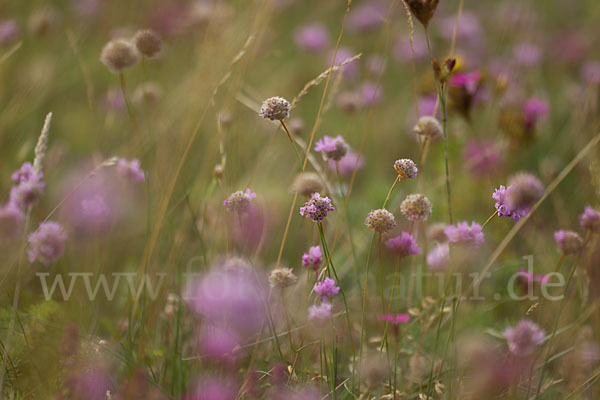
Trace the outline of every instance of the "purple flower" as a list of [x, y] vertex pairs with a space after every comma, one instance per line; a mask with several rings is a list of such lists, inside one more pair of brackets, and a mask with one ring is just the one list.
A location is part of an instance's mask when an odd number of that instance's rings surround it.
[[374, 30], [383, 23], [385, 15], [385, 9], [383, 3], [377, 3], [371, 2], [369, 3], [365, 3], [352, 10], [348, 18], [348, 29], [352, 32], [366, 32]]
[[410, 322], [411, 318], [409, 314], [382, 314], [378, 316], [379, 320], [389, 322], [393, 324], [406, 323]]
[[224, 205], [229, 212], [245, 213], [251, 210], [252, 204], [252, 199], [256, 197], [256, 193], [253, 193], [248, 187], [245, 192], [241, 191], [237, 191], [233, 193], [224, 201]]
[[332, 305], [327, 302], [323, 302], [318, 305], [314, 305], [309, 307], [309, 313], [308, 320], [318, 320], [323, 321], [331, 318], [332, 314]]
[[302, 262], [303, 266], [311, 269], [316, 270], [321, 266], [323, 260], [322, 257], [322, 252], [320, 246], [311, 246], [308, 253], [304, 253], [302, 257]]
[[525, 123], [527, 127], [532, 128], [536, 123], [540, 119], [548, 114], [550, 109], [548, 102], [542, 99], [536, 98], [531, 98], [524, 102], [523, 106], [523, 110], [525, 117]]
[[529, 272], [525, 269], [521, 268], [518, 272], [519, 276], [523, 278], [526, 283], [535, 283], [533, 282], [542, 283], [546, 283], [550, 280], [551, 276], [546, 274], [542, 275], [536, 275], [531, 272]]
[[338, 137], [333, 138], [328, 136], [324, 136], [323, 138], [316, 142], [314, 149], [318, 152], [322, 152], [324, 157], [328, 160], [340, 161], [348, 152], [348, 146], [341, 135], [336, 136]]
[[554, 233], [554, 238], [557, 243], [559, 248], [565, 255], [576, 254], [580, 252], [583, 248], [584, 243], [583, 240], [578, 233], [568, 230], [559, 230]]
[[477, 71], [472, 73], [459, 73], [452, 76], [449, 83], [452, 86], [464, 88], [467, 93], [471, 95], [475, 94], [478, 88], [481, 77], [481, 73]]
[[465, 147], [463, 155], [465, 166], [472, 175], [481, 177], [491, 172], [497, 171], [500, 167], [500, 154], [497, 143], [490, 141], [469, 141]]
[[133, 159], [129, 161], [121, 157], [117, 164], [117, 172], [123, 177], [133, 182], [142, 182], [145, 178], [145, 174], [141, 167], [140, 161], [137, 159]]
[[313, 288], [314, 292], [320, 296], [322, 301], [325, 302], [330, 298], [338, 294], [341, 288], [337, 286], [334, 280], [328, 277], [325, 277], [324, 281], [316, 283]]
[[[356, 59], [353, 61], [342, 66], [343, 76], [347, 79], [353, 79], [358, 75], [359, 71], [359, 66]], [[354, 56], [355, 54], [353, 51], [347, 48], [342, 47], [338, 49], [338, 50], [334, 60], [334, 65], [339, 65], [348, 59]], [[333, 51], [329, 57], [328, 64], [328, 68], [331, 64], [331, 60], [334, 54]]]
[[600, 211], [595, 210], [590, 206], [585, 206], [584, 213], [579, 216], [579, 220], [580, 224], [583, 228], [591, 230], [593, 232], [600, 233]]
[[362, 104], [366, 106], [380, 104], [383, 98], [383, 92], [382, 94], [383, 89], [379, 84], [379, 86], [374, 82], [368, 81], [363, 84], [360, 89], [361, 100]]
[[545, 335], [545, 331], [533, 322], [527, 319], [523, 319], [519, 324], [514, 327], [509, 327], [504, 330], [503, 335], [506, 338], [510, 352], [518, 356], [524, 356], [530, 354], [535, 348], [544, 342]]
[[52, 221], [43, 222], [34, 233], [30, 234], [28, 240], [29, 244], [28, 251], [28, 257], [30, 262], [39, 261], [46, 266], [47, 266], [55, 262], [62, 254], [64, 250], [64, 244], [67, 239], [67, 235], [61, 225]]
[[200, 345], [203, 352], [208, 358], [224, 361], [226, 362], [231, 361], [235, 348], [241, 343], [241, 339], [238, 334], [233, 330], [227, 329], [217, 324], [210, 323], [205, 325], [200, 335]]
[[542, 183], [535, 175], [528, 173], [521, 172], [516, 174], [509, 179], [509, 183], [505, 198], [506, 204], [510, 209], [523, 208], [530, 208], [544, 195], [544, 188]]
[[0, 208], [0, 241], [16, 238], [22, 231], [22, 226], [24, 218], [23, 211], [18, 207], [10, 203]]
[[11, 180], [16, 184], [31, 180], [41, 180], [43, 175], [34, 173], [32, 164], [29, 162], [25, 162], [20, 168], [20, 169], [14, 172], [11, 177]]
[[400, 257], [405, 257], [411, 255], [421, 254], [421, 250], [418, 245], [414, 237], [410, 233], [406, 232], [402, 232], [401, 235], [388, 239], [385, 243], [386, 247], [387, 247]]
[[446, 268], [450, 260], [449, 248], [448, 244], [444, 243], [435, 246], [428, 254], [426, 258], [429, 270], [442, 270]]
[[0, 21], [0, 45], [8, 44], [13, 41], [19, 36], [20, 30], [18, 25], [16, 21], [11, 19]]
[[43, 193], [45, 186], [44, 182], [41, 179], [41, 175], [35, 173], [30, 179], [22, 182], [17, 185], [12, 187], [10, 193], [10, 202], [15, 205], [23, 209], [37, 204]]
[[329, 33], [324, 25], [320, 23], [314, 23], [302, 26], [294, 32], [294, 40], [297, 46], [309, 52], [318, 52], [323, 51], [330, 41]]
[[345, 156], [341, 160], [337, 161], [330, 159], [328, 161], [328, 166], [330, 170], [335, 172], [338, 171], [342, 177], [349, 175], [354, 172], [355, 166], [357, 170], [358, 169], [362, 168], [364, 164], [364, 157], [361, 156], [358, 160], [358, 153], [350, 149], [349, 149]]
[[526, 66], [532, 66], [536, 65], [540, 62], [541, 58], [541, 51], [539, 47], [532, 44], [524, 43], [517, 46], [513, 49], [513, 56], [516, 62], [521, 65]]
[[502, 185], [497, 189], [493, 192], [492, 197], [496, 202], [495, 207], [498, 213], [497, 214], [499, 217], [502, 216], [512, 217], [516, 221], [517, 221], [529, 213], [529, 207], [524, 207], [513, 209], [508, 206], [505, 198], [507, 192], [510, 188], [510, 186], [507, 188]]
[[310, 199], [306, 202], [304, 206], [300, 208], [300, 215], [313, 220], [315, 222], [322, 222], [330, 211], [334, 211], [335, 209], [332, 204], [331, 200], [327, 197], [323, 197], [318, 193], [313, 193]]
[[589, 84], [596, 85], [600, 84], [600, 63], [596, 62], [587, 62], [583, 64], [581, 72], [584, 81]]
[[475, 222], [472, 222], [470, 228], [466, 221], [463, 221], [456, 224], [447, 226], [444, 231], [450, 243], [460, 244], [463, 245], [477, 247], [484, 242], [485, 239], [483, 234], [481, 225]]

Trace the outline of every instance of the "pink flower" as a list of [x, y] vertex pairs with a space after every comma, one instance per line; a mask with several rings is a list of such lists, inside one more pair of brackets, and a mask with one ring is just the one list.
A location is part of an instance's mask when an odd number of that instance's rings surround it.
[[332, 159], [328, 160], [328, 166], [330, 170], [334, 172], [338, 171], [342, 177], [347, 176], [353, 173], [354, 169], [361, 169], [364, 164], [364, 157], [362, 156], [358, 160], [358, 153], [354, 152], [353, 150], [349, 149], [346, 155], [340, 160], [336, 162]]
[[485, 239], [483, 234], [481, 225], [475, 222], [472, 222], [470, 228], [466, 221], [463, 221], [456, 224], [447, 226], [444, 231], [450, 243], [460, 244], [463, 245], [477, 247], [484, 242]]
[[481, 77], [481, 73], [477, 71], [472, 73], [459, 73], [452, 76], [449, 82], [450, 86], [460, 87], [464, 88], [468, 94], [473, 95], [477, 91]]
[[327, 302], [323, 302], [318, 305], [314, 305], [309, 307], [309, 313], [308, 320], [317, 320], [321, 321], [326, 320], [331, 318], [332, 314], [332, 305]]
[[323, 260], [322, 257], [322, 252], [320, 246], [311, 246], [308, 253], [304, 253], [302, 257], [302, 262], [303, 266], [311, 269], [316, 270], [321, 266]]
[[524, 278], [522, 279], [524, 279], [526, 283], [545, 283], [549, 282], [549, 281], [551, 277], [550, 275], [536, 275], [530, 272], [529, 272], [525, 269], [521, 268], [518, 272], [519, 276]]
[[0, 208], [0, 241], [9, 240], [17, 237], [22, 232], [23, 226], [23, 222], [25, 217], [23, 211], [18, 207], [10, 203]]
[[363, 105], [367, 106], [372, 105], [376, 105], [381, 103], [383, 99], [383, 89], [380, 84], [379, 86], [374, 82], [369, 81], [364, 83], [360, 88], [361, 101]]
[[32, 164], [29, 162], [25, 162], [20, 168], [20, 169], [14, 172], [11, 177], [12, 181], [17, 184], [28, 181], [33, 179], [37, 180], [41, 180], [42, 178], [41, 174], [35, 174]]
[[557, 243], [559, 248], [565, 255], [576, 254], [580, 252], [583, 248], [584, 243], [583, 240], [579, 234], [573, 231], [567, 230], [559, 230], [554, 233], [554, 238]]
[[413, 236], [407, 232], [402, 232], [401, 235], [389, 239], [384, 243], [390, 250], [400, 257], [405, 257], [410, 255], [421, 254], [421, 250]]
[[248, 188], [244, 191], [237, 191], [233, 193], [224, 201], [224, 205], [229, 212], [245, 213], [252, 210], [252, 199], [256, 197], [256, 193], [254, 193]]
[[145, 178], [145, 174], [141, 167], [140, 161], [137, 159], [133, 159], [128, 161], [122, 157], [118, 162], [117, 166], [117, 170], [120, 175], [125, 178], [133, 182], [142, 182]]
[[382, 314], [378, 316], [379, 320], [389, 322], [393, 324], [406, 323], [410, 322], [411, 318], [409, 314]]
[[471, 141], [466, 144], [463, 154], [463, 157], [466, 169], [473, 175], [480, 177], [496, 171], [500, 168], [500, 152], [496, 143], [491, 141]]
[[300, 209], [300, 214], [308, 219], [311, 219], [315, 222], [322, 222], [326, 217], [328, 213], [335, 210], [330, 199], [327, 197], [323, 197], [318, 193], [313, 193], [310, 199]]
[[[341, 70], [345, 79], [353, 79], [358, 75], [359, 71], [359, 67], [357, 59], [342, 66]], [[348, 59], [354, 56], [356, 54], [351, 50], [341, 46], [338, 50], [334, 60], [334, 65], [339, 65]], [[328, 68], [331, 64], [331, 60], [334, 53], [332, 52], [329, 58], [327, 66]]]
[[524, 102], [522, 107], [525, 117], [525, 125], [529, 128], [533, 128], [537, 121], [548, 114], [550, 110], [550, 107], [547, 101], [535, 97], [531, 98]]
[[335, 138], [324, 136], [323, 138], [316, 142], [314, 149], [318, 152], [322, 152], [324, 157], [328, 160], [340, 161], [347, 153], [348, 149], [348, 146], [341, 135], [339, 135]]
[[585, 206], [584, 213], [579, 216], [579, 220], [580, 224], [583, 228], [591, 230], [593, 232], [600, 233], [600, 211], [595, 210], [590, 206]]
[[496, 201], [495, 206], [498, 217], [503, 216], [512, 217], [516, 221], [517, 221], [528, 214], [530, 210], [529, 207], [512, 208], [508, 206], [506, 199], [507, 192], [509, 191], [510, 187], [506, 188], [505, 186], [501, 185], [497, 190], [496, 188], [494, 192], [491, 197]]
[[321, 301], [326, 302], [329, 298], [338, 294], [340, 290], [340, 287], [336, 286], [335, 281], [327, 276], [324, 281], [316, 283], [313, 289], [315, 293], [321, 296]]
[[320, 23], [313, 23], [311, 24], [305, 25], [297, 29], [294, 33], [294, 40], [297, 46], [309, 52], [319, 52], [325, 49], [330, 40], [329, 33], [324, 25]]
[[29, 244], [28, 251], [28, 257], [30, 262], [39, 261], [46, 266], [47, 266], [55, 262], [62, 254], [64, 250], [64, 244], [67, 239], [67, 235], [61, 225], [52, 221], [43, 222], [34, 233], [30, 234], [28, 240]]
[[445, 269], [450, 261], [449, 247], [447, 243], [442, 243], [435, 246], [428, 254], [426, 258], [429, 270], [435, 270], [433, 271], [441, 270]]
[[530, 354], [535, 348], [543, 343], [545, 338], [545, 331], [533, 322], [527, 319], [523, 319], [517, 326], [508, 328], [504, 330], [503, 335], [506, 338], [510, 352], [518, 356], [524, 356]]

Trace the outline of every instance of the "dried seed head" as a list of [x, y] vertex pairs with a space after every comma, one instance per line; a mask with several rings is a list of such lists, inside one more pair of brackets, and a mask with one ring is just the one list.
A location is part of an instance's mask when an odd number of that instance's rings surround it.
[[578, 253], [582, 250], [584, 242], [580, 235], [576, 232], [569, 230], [559, 230], [554, 233], [554, 237], [557, 243], [559, 248], [564, 254], [569, 255]]
[[162, 47], [162, 39], [159, 34], [152, 30], [138, 30], [134, 36], [133, 40], [137, 49], [140, 53], [146, 57], [151, 58], [158, 54]]
[[435, 12], [439, 2], [439, 0], [406, 0], [406, 3], [410, 9], [413, 15], [426, 27], [433, 16]]
[[528, 173], [518, 173], [509, 180], [509, 188], [506, 192], [506, 204], [510, 209], [527, 208], [532, 206], [543, 196], [544, 188], [542, 184], [538, 178], [532, 174]]
[[269, 282], [272, 288], [280, 288], [282, 289], [293, 285], [297, 283], [298, 278], [293, 272], [291, 268], [277, 268], [271, 272], [269, 278]]
[[146, 82], [139, 85], [136, 89], [133, 95], [134, 101], [138, 104], [146, 104], [150, 105], [158, 103], [158, 102], [162, 96], [163, 92], [161, 87], [159, 83], [153, 82]]
[[421, 135], [433, 139], [443, 136], [443, 132], [442, 127], [439, 121], [435, 117], [431, 116], [421, 116], [413, 129], [416, 134]]
[[410, 194], [401, 204], [400, 209], [403, 216], [412, 221], [419, 220], [427, 220], [432, 212], [432, 206], [428, 198], [420, 194]]
[[289, 113], [291, 106], [290, 102], [285, 99], [281, 97], [272, 97], [265, 100], [262, 105], [259, 114], [263, 118], [271, 120], [283, 120], [289, 117]]
[[416, 179], [418, 170], [415, 163], [410, 159], [400, 159], [395, 161], [394, 168], [399, 175], [401, 179]]
[[139, 59], [139, 54], [134, 45], [130, 41], [123, 39], [116, 39], [108, 42], [102, 50], [100, 58], [101, 62], [107, 66], [113, 73], [121, 73], [126, 68], [131, 67], [137, 63]]
[[314, 193], [319, 192], [323, 189], [323, 184], [321, 179], [317, 173], [311, 172], [305, 172], [297, 175], [292, 185], [292, 190], [301, 194], [305, 196], [310, 196]]
[[396, 223], [394, 215], [386, 209], [377, 209], [370, 212], [365, 220], [365, 224], [369, 229], [379, 233], [383, 233], [387, 232], [396, 227]]

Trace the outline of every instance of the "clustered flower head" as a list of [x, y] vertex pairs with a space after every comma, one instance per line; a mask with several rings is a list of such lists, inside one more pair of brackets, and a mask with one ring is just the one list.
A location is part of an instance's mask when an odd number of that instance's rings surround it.
[[15, 238], [20, 234], [22, 230], [22, 226], [25, 216], [22, 210], [14, 204], [9, 203], [4, 206], [0, 208], [0, 242], [4, 240]]
[[321, 139], [315, 144], [315, 151], [322, 152], [323, 156], [328, 160], [340, 161], [347, 153], [349, 148], [341, 135], [339, 135], [335, 138], [325, 136]]
[[41, 224], [35, 232], [29, 235], [28, 241], [29, 245], [28, 250], [28, 257], [30, 262], [39, 261], [46, 266], [47, 266], [53, 263], [60, 257], [64, 250], [64, 244], [67, 238], [67, 235], [61, 225], [53, 221], [49, 221]]
[[395, 161], [394, 166], [395, 171], [397, 172], [401, 179], [414, 179], [417, 177], [418, 169], [415, 163], [410, 159], [400, 159]]
[[509, 327], [504, 330], [503, 335], [506, 338], [510, 352], [518, 356], [524, 356], [533, 352], [535, 348], [543, 343], [545, 338], [545, 331], [533, 322], [527, 319], [523, 319], [514, 327]]
[[396, 223], [394, 215], [386, 209], [377, 209], [369, 212], [365, 220], [365, 225], [371, 230], [378, 233], [385, 233], [395, 228], [396, 227]]
[[290, 102], [285, 99], [281, 97], [272, 97], [265, 100], [262, 105], [259, 114], [260, 117], [271, 120], [283, 120], [289, 117], [289, 113], [291, 106]]
[[233, 193], [224, 201], [224, 205], [229, 212], [233, 212], [242, 213], [248, 212], [251, 208], [252, 204], [252, 199], [256, 197], [256, 193], [254, 193], [248, 188], [244, 191], [237, 191]]
[[35, 171], [31, 163], [25, 162], [20, 168], [12, 174], [11, 178], [16, 185], [11, 188], [10, 195], [9, 204], [16, 208], [23, 210], [30, 206], [36, 205], [43, 193], [45, 186], [42, 173], [35, 172]]
[[424, 221], [428, 219], [432, 212], [432, 206], [428, 198], [421, 194], [412, 194], [407, 196], [400, 206], [400, 210], [403, 216], [412, 221], [420, 220]]
[[400, 257], [407, 257], [405, 256], [420, 254], [421, 250], [418, 245], [413, 235], [407, 232], [402, 232], [401, 235], [388, 239], [385, 243], [386, 247], [388, 248]]
[[584, 242], [580, 235], [576, 232], [569, 230], [559, 230], [554, 233], [554, 238], [556, 241], [560, 250], [566, 255], [577, 254], [582, 250]]
[[443, 243], [435, 246], [428, 254], [426, 258], [427, 264], [429, 269], [436, 271], [445, 269], [450, 261], [449, 245], [447, 243]]
[[311, 172], [304, 172], [297, 175], [292, 185], [292, 190], [293, 190], [305, 196], [309, 196], [316, 192], [320, 192], [323, 188], [323, 184], [321, 179], [317, 173]]
[[447, 226], [444, 231], [450, 243], [461, 244], [461, 245], [477, 247], [484, 242], [485, 239], [482, 230], [482, 225], [472, 221], [471, 226], [465, 221], [456, 224]]
[[538, 178], [532, 174], [528, 173], [518, 173], [509, 180], [509, 189], [506, 193], [506, 204], [510, 209], [528, 208], [534, 205], [544, 194], [544, 187]]
[[296, 284], [298, 279], [291, 268], [277, 268], [272, 271], [269, 276], [269, 281], [270, 285], [274, 288], [278, 288], [282, 289]]
[[134, 36], [133, 41], [137, 49], [142, 55], [146, 57], [151, 58], [158, 54], [162, 47], [162, 39], [159, 34], [152, 30], [146, 28], [146, 30], [138, 30]]
[[123, 177], [133, 182], [142, 182], [145, 178], [145, 174], [141, 167], [140, 161], [137, 159], [133, 159], [129, 161], [121, 157], [117, 163], [117, 172]]
[[125, 69], [134, 66], [139, 60], [139, 53], [134, 45], [131, 41], [124, 39], [114, 39], [107, 43], [102, 50], [100, 58], [101, 62], [107, 66], [112, 73], [120, 73]]
[[333, 279], [326, 277], [324, 281], [316, 283], [313, 289], [316, 294], [320, 296], [322, 301], [325, 302], [330, 298], [338, 294], [340, 290], [340, 287], [338, 287]]
[[317, 305], [313, 305], [309, 307], [309, 314], [308, 319], [313, 320], [322, 321], [330, 319], [332, 315], [332, 304], [327, 302], [322, 302]]
[[308, 253], [304, 253], [302, 257], [302, 262], [303, 266], [311, 269], [316, 270], [320, 267], [323, 261], [322, 256], [322, 252], [320, 246], [313, 246], [309, 249]]
[[442, 126], [436, 118], [432, 116], [421, 116], [413, 129], [416, 134], [424, 136], [427, 138], [433, 139], [438, 138], [443, 136], [443, 131]]
[[491, 197], [496, 201], [495, 206], [498, 217], [503, 216], [510, 217], [517, 221], [529, 213], [530, 209], [529, 207], [511, 208], [507, 205], [506, 196], [507, 193], [510, 189], [510, 185], [507, 189], [505, 186], [501, 185], [497, 190], [496, 188], [494, 192]]
[[579, 216], [579, 220], [580, 224], [583, 228], [587, 229], [595, 233], [600, 233], [600, 211], [595, 210], [590, 206], [585, 206], [584, 213]]
[[318, 193], [313, 193], [311, 197], [300, 209], [300, 215], [301, 215], [316, 222], [322, 222], [326, 217], [328, 213], [335, 210], [334, 206], [332, 204], [331, 200], [327, 197], [323, 197]]

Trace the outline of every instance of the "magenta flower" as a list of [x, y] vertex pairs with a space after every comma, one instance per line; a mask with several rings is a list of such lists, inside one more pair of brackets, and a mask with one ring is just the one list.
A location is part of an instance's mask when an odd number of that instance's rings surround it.
[[596, 85], [600, 84], [600, 63], [596, 62], [587, 62], [583, 64], [581, 72], [584, 81], [589, 84]]
[[18, 207], [13, 204], [10, 203], [0, 208], [0, 241], [9, 240], [17, 237], [22, 232], [23, 226], [23, 222], [25, 217], [23, 211]]
[[527, 128], [533, 128], [539, 119], [543, 118], [549, 113], [550, 109], [548, 102], [542, 99], [536, 98], [531, 98], [524, 102], [522, 107], [525, 118], [525, 124]]
[[314, 305], [309, 307], [309, 313], [308, 320], [317, 320], [321, 321], [326, 320], [331, 318], [332, 314], [332, 304], [327, 302], [323, 302], [318, 305]]
[[429, 270], [437, 271], [445, 269], [448, 265], [450, 261], [449, 247], [447, 243], [443, 243], [435, 246], [428, 254], [426, 258]]
[[584, 243], [583, 240], [579, 234], [573, 231], [567, 230], [559, 230], [554, 233], [554, 238], [557, 243], [560, 250], [566, 255], [576, 254], [580, 252], [583, 248]]
[[226, 362], [230, 362], [236, 347], [242, 343], [238, 333], [233, 330], [225, 328], [217, 324], [208, 323], [204, 326], [200, 336], [200, 345], [204, 355], [212, 359], [220, 360]]
[[407, 323], [410, 322], [411, 318], [409, 314], [382, 314], [378, 316], [379, 320], [389, 322], [393, 324]]
[[294, 33], [294, 40], [297, 46], [307, 51], [315, 53], [318, 52], [323, 51], [330, 41], [329, 33], [324, 25], [320, 23], [314, 23], [305, 25], [297, 29]]
[[41, 173], [35, 173], [30, 163], [25, 162], [19, 170], [13, 173], [11, 178], [17, 184], [11, 188], [9, 202], [22, 209], [25, 209], [30, 206], [37, 204], [42, 195], [45, 188], [45, 184]]
[[224, 201], [224, 205], [229, 212], [245, 213], [252, 209], [252, 199], [256, 197], [256, 193], [254, 193], [248, 188], [244, 191], [237, 191], [233, 193]]
[[421, 250], [418, 245], [413, 235], [407, 232], [402, 232], [401, 235], [388, 239], [385, 244], [390, 250], [400, 257], [405, 257], [411, 255], [421, 254]]
[[492, 141], [471, 141], [466, 144], [463, 154], [464, 163], [467, 170], [473, 175], [479, 177], [483, 176], [489, 173], [497, 171], [500, 167], [501, 161], [500, 152], [496, 143]]
[[509, 179], [509, 187], [506, 192], [506, 204], [510, 209], [523, 208], [530, 208], [544, 195], [544, 187], [542, 183], [535, 175], [525, 172], [521, 172], [516, 174]]
[[527, 319], [523, 319], [519, 324], [514, 327], [509, 327], [504, 330], [503, 335], [506, 338], [510, 352], [518, 356], [524, 356], [532, 353], [535, 348], [543, 343], [545, 338], [545, 331], [533, 322]]
[[497, 211], [497, 216], [505, 216], [510, 217], [517, 221], [528, 214], [530, 210], [528, 207], [523, 207], [514, 209], [508, 206], [506, 199], [506, 195], [511, 186], [507, 188], [502, 185], [497, 189], [493, 192], [492, 197], [496, 202], [495, 207]]
[[133, 182], [140, 182], [144, 181], [145, 177], [145, 173], [141, 168], [141, 162], [137, 159], [133, 159], [129, 161], [121, 157], [117, 164], [117, 172], [123, 177]]
[[6, 20], [0, 21], [0, 45], [3, 45], [12, 42], [17, 39], [20, 33], [20, 29], [16, 21], [12, 19], [8, 19]]
[[328, 167], [331, 171], [335, 172], [339, 171], [339, 172], [342, 177], [347, 176], [353, 173], [354, 169], [361, 169], [364, 165], [364, 157], [362, 156], [358, 160], [358, 153], [350, 149], [349, 149], [345, 156], [341, 160], [337, 161], [330, 159], [328, 161]]
[[481, 77], [481, 73], [477, 71], [472, 73], [460, 73], [453, 75], [450, 79], [449, 83], [451, 86], [460, 87], [464, 89], [468, 94], [473, 95], [477, 91]]
[[330, 199], [327, 197], [323, 197], [318, 193], [313, 193], [310, 199], [300, 209], [300, 215], [301, 215], [316, 222], [322, 222], [327, 215], [327, 213], [335, 210]]
[[48, 221], [41, 224], [35, 232], [30, 234], [28, 240], [29, 245], [28, 250], [28, 257], [30, 262], [39, 261], [46, 266], [47, 266], [55, 262], [62, 254], [64, 250], [64, 244], [67, 239], [67, 235], [61, 225], [52, 221]]
[[335, 138], [324, 136], [323, 138], [316, 142], [314, 149], [318, 152], [321, 152], [325, 158], [325, 159], [330, 160], [339, 161], [347, 154], [348, 150], [348, 146], [341, 135], [339, 135]]
[[452, 243], [475, 247], [479, 247], [485, 240], [481, 225], [475, 222], [471, 223], [470, 227], [466, 221], [457, 223], [456, 225], [450, 225], [445, 228], [444, 232], [448, 238], [449, 242]]
[[338, 294], [341, 288], [337, 286], [334, 280], [328, 277], [325, 277], [324, 281], [316, 283], [313, 288], [314, 292], [320, 296], [322, 301], [325, 302], [330, 298]]
[[551, 276], [546, 274], [540, 275], [536, 275], [530, 272], [523, 268], [521, 268], [518, 272], [519, 276], [523, 278], [523, 280], [527, 283], [545, 283], [549, 282]]
[[34, 172], [32, 164], [29, 162], [25, 162], [20, 168], [20, 169], [14, 172], [11, 177], [12, 181], [17, 184], [31, 180], [36, 180], [40, 181], [42, 179], [42, 175]]
[[380, 104], [383, 99], [383, 89], [380, 84], [379, 87], [375, 82], [370, 81], [363, 83], [360, 89], [361, 102], [363, 106], [375, 105]]
[[585, 206], [584, 213], [579, 216], [580, 225], [584, 228], [596, 233], [600, 233], [600, 211], [595, 210], [590, 206]]
[[320, 246], [311, 246], [308, 253], [304, 253], [302, 257], [302, 263], [304, 267], [310, 268], [316, 271], [321, 265], [323, 261], [322, 256], [322, 252]]

